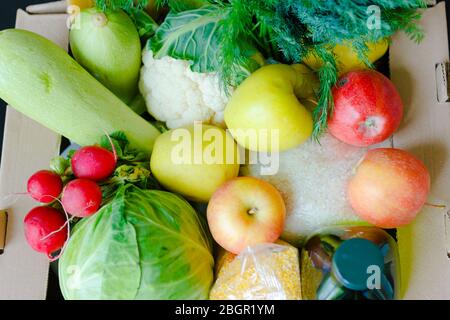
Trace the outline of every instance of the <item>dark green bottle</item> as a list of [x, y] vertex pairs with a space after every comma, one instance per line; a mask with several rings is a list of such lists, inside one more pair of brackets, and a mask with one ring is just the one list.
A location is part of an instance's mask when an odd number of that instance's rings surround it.
[[327, 300], [392, 300], [398, 298], [399, 288], [399, 271], [397, 246], [394, 239], [382, 229], [369, 227], [341, 227], [322, 230], [308, 240], [302, 252], [302, 294], [304, 299]]

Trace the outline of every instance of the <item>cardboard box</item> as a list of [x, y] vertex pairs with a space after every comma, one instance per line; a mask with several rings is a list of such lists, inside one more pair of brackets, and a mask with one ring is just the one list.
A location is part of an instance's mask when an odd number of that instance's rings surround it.
[[[390, 51], [390, 61], [391, 77], [402, 97], [407, 109], [403, 125], [393, 138], [394, 146], [409, 150], [422, 159], [430, 170], [432, 181], [431, 196], [434, 202], [450, 205], [450, 128], [448, 124], [450, 119], [450, 102], [439, 103], [436, 79], [436, 63], [449, 62], [449, 49], [445, 5], [444, 1], [426, 11], [422, 23], [426, 33], [424, 41], [418, 45], [411, 41], [403, 34], [398, 34], [394, 39]], [[448, 249], [446, 239], [445, 221], [448, 209], [437, 209], [427, 206], [412, 225], [398, 230], [398, 235], [404, 294], [404, 299], [450, 299], [450, 260], [447, 255]]]
[[[59, 136], [35, 122], [27, 118], [8, 106], [6, 118], [0, 175], [0, 195], [7, 196], [11, 203], [2, 204], [8, 208], [8, 221], [4, 253], [0, 257], [0, 299], [46, 299], [49, 264], [48, 259], [43, 255], [32, 251], [26, 242], [23, 232], [23, 220], [28, 211], [36, 205], [29, 197], [11, 196], [17, 193], [26, 192], [26, 182], [29, 176], [39, 169], [48, 167], [49, 161], [58, 154], [61, 140]], [[67, 50], [68, 46], [68, 29], [66, 25], [67, 16], [63, 14], [53, 14], [31, 15], [20, 9], [17, 14], [16, 28], [29, 30], [45, 36]]]
[[[448, 123], [450, 119], [450, 102], [438, 103], [438, 94], [441, 98], [443, 94], [442, 88], [449, 88], [441, 65], [436, 64], [449, 61], [449, 55], [445, 3], [441, 2], [435, 6], [426, 10], [422, 24], [426, 32], [426, 38], [421, 44], [417, 45], [402, 34], [395, 35], [390, 51], [390, 63], [391, 77], [402, 95], [407, 109], [404, 125], [393, 138], [393, 146], [411, 151], [425, 161], [432, 174], [432, 196], [437, 203], [450, 204], [450, 127]], [[448, 256], [450, 244], [446, 235], [446, 223], [450, 232], [450, 211], [446, 208], [434, 208], [428, 205], [412, 225], [398, 230], [398, 236], [402, 269], [403, 298], [408, 299], [450, 299], [450, 260]], [[20, 197], [8, 205], [8, 219], [5, 251], [0, 257], [0, 299], [46, 299], [49, 264], [46, 256], [33, 252], [27, 245], [23, 235], [22, 222], [25, 215], [35, 204], [27, 197]], [[0, 195], [9, 195], [24, 191], [26, 179], [35, 171], [48, 166], [49, 160], [59, 153], [60, 137], [8, 107], [4, 138], [2, 166], [0, 173]], [[63, 13], [41, 14], [31, 14], [19, 9], [17, 16], [17, 28], [27, 29], [45, 36], [67, 50], [68, 44], [67, 15]]]

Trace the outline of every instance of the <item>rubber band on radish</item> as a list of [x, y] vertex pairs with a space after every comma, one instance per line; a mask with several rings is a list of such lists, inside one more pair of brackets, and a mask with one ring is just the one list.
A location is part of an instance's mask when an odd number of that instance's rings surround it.
[[[66, 222], [60, 229], [53, 232], [49, 234], [45, 237], [40, 240], [44, 240], [51, 236], [51, 235], [56, 234], [62, 230], [63, 230], [65, 225], [67, 225], [68, 230], [67, 234], [67, 238], [63, 246], [57, 256], [53, 257], [49, 254], [47, 255], [50, 260], [50, 262], [53, 262], [59, 259], [62, 255], [63, 254], [68, 242], [70, 238], [71, 229], [70, 228], [70, 222], [76, 217], [74, 216], [73, 216], [69, 218], [69, 215], [66, 210], [61, 200], [57, 199], [56, 199], [61, 205], [66, 216]], [[83, 208], [88, 210], [89, 206], [88, 206], [87, 206]]]
[[65, 249], [70, 238], [71, 229], [70, 226], [70, 222], [73, 221], [74, 216], [69, 218], [69, 215], [64, 207], [60, 199], [54, 197], [54, 200], [60, 203], [66, 218], [66, 222], [59, 229], [48, 234], [44, 237], [39, 240], [43, 241], [60, 232], [67, 226], [67, 235], [66, 240], [64, 243], [57, 256], [53, 257], [52, 253], [48, 253], [47, 256], [50, 260], [50, 262], [53, 262], [59, 259], [62, 255]]
[[115, 161], [117, 162], [118, 160], [117, 152], [111, 137], [110, 136], [106, 131], [106, 130], [103, 129], [104, 134], [105, 134], [109, 141], [111, 146]]

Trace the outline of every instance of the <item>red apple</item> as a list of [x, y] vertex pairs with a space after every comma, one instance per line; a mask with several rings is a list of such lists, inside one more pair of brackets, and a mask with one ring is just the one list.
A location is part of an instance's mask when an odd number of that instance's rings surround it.
[[403, 114], [403, 104], [400, 95], [392, 82], [379, 72], [370, 70], [351, 72], [341, 78], [338, 82], [337, 86], [333, 88], [334, 106], [334, 111], [328, 122], [329, 132], [338, 139], [348, 144], [362, 147], [377, 144], [382, 142], [391, 136], [398, 128], [401, 122]]
[[235, 254], [239, 254], [244, 248], [260, 243], [271, 243], [277, 241], [283, 230], [286, 213], [285, 205], [281, 195], [275, 187], [265, 181], [250, 177], [240, 177], [229, 181], [220, 187], [214, 194], [209, 203], [207, 210], [207, 217], [209, 226], [213, 237], [220, 246], [229, 251]]
[[413, 221], [425, 203], [430, 190], [430, 176], [428, 170], [422, 162], [406, 151], [395, 149], [382, 148], [369, 151], [357, 167], [355, 175], [351, 178], [348, 188], [348, 198], [352, 207], [359, 216], [368, 222], [382, 228], [395, 228], [409, 224]]

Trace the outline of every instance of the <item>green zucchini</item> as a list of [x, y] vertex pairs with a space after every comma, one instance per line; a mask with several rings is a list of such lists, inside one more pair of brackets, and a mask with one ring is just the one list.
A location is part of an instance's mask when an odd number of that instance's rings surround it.
[[117, 97], [93, 77], [85, 70], [61, 48], [52, 42], [38, 35], [28, 31], [15, 29], [0, 31], [0, 97], [17, 110], [35, 121], [81, 145], [90, 145], [96, 143], [103, 134], [120, 130], [126, 134], [132, 146], [141, 150], [151, 152], [155, 139], [159, 135], [159, 131], [146, 121], [135, 113]]

